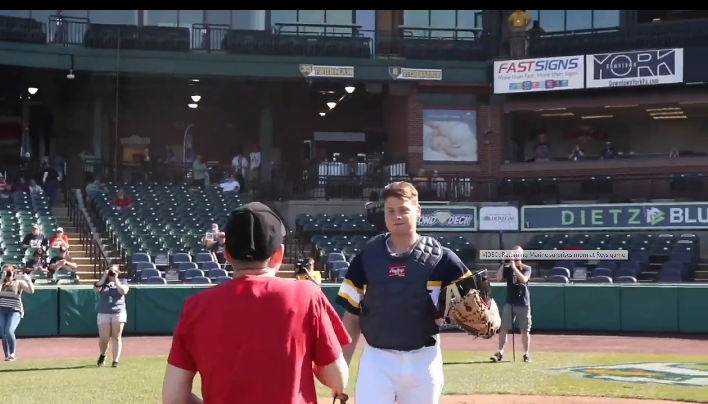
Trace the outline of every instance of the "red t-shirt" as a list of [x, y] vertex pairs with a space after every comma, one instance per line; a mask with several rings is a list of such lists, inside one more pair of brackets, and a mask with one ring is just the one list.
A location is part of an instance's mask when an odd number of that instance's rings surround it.
[[121, 198], [117, 196], [115, 196], [112, 201], [112, 205], [118, 207], [126, 207], [130, 205], [131, 204], [131, 200], [126, 196], [125, 196]]
[[65, 248], [69, 248], [69, 240], [67, 235], [63, 234], [59, 237], [58, 238], [56, 234], [51, 236], [48, 243], [50, 247], [55, 248], [63, 247]]
[[317, 402], [312, 365], [323, 366], [334, 362], [342, 352], [342, 346], [351, 342], [338, 315], [319, 287], [310, 282], [301, 282], [271, 277], [245, 276], [197, 293], [186, 300], [174, 333], [168, 363], [173, 366], [200, 374], [204, 402], [212, 404], [260, 404], [267, 403], [290, 404], [313, 404]]

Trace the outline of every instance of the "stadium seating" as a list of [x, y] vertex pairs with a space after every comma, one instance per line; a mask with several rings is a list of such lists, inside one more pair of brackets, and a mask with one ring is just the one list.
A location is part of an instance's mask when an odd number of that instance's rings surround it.
[[[222, 192], [219, 188], [191, 189], [183, 185], [155, 185], [135, 183], [121, 185], [107, 184], [108, 193], [92, 196], [92, 204], [113, 247], [119, 252], [121, 260], [128, 264], [133, 278], [142, 282], [162, 282], [149, 279], [155, 276], [163, 276], [162, 271], [172, 268], [179, 272], [179, 280], [198, 278], [206, 273], [208, 277], [216, 278], [227, 275], [223, 270], [209, 274], [211, 270], [219, 269], [218, 264], [214, 263], [210, 254], [202, 251], [201, 242], [204, 236], [209, 230], [212, 223], [217, 223], [221, 227], [225, 226], [229, 212], [243, 205], [237, 193]], [[120, 186], [133, 202], [130, 207], [119, 209], [112, 206], [109, 201]], [[200, 270], [198, 274], [193, 274], [190, 270]]]
[[[296, 217], [296, 234], [303, 244], [310, 246], [308, 253], [317, 261], [318, 267], [325, 270], [325, 275], [334, 280], [343, 278], [351, 258], [362, 249], [369, 239], [379, 233], [375, 225], [367, 221], [367, 215], [361, 214], [314, 214], [316, 215], [303, 214]], [[476, 249], [463, 235], [451, 234], [432, 234], [442, 245], [451, 249], [468, 265], [472, 265], [475, 261]]]
[[576, 266], [585, 268], [593, 267], [588, 273], [589, 277], [608, 277], [617, 281], [620, 277], [625, 282], [631, 282], [630, 278], [666, 282], [687, 281], [693, 279], [695, 264], [699, 261], [700, 253], [699, 249], [700, 245], [698, 236], [694, 234], [685, 234], [677, 235], [665, 233], [594, 233], [590, 234], [535, 234], [524, 249], [531, 250], [554, 250], [571, 249], [594, 250], [625, 250], [629, 252], [629, 261], [600, 261], [590, 264], [586, 262], [559, 261], [547, 272], [547, 277], [562, 276], [573, 279]]
[[[22, 250], [21, 243], [25, 235], [31, 233], [33, 224], [39, 224], [44, 234], [48, 236], [54, 233], [58, 226], [56, 219], [48, 206], [45, 196], [40, 194], [31, 194], [24, 192], [16, 192], [11, 194], [3, 194], [0, 198], [0, 264], [12, 264], [24, 267], [25, 263], [33, 258], [34, 249]], [[52, 278], [46, 271], [32, 271], [29, 276], [34, 279], [40, 279], [40, 284], [53, 283], [62, 280], [71, 283], [78, 283], [78, 276], [72, 270], [58, 270]], [[47, 254], [47, 260], [57, 253], [57, 249], [48, 249]]]

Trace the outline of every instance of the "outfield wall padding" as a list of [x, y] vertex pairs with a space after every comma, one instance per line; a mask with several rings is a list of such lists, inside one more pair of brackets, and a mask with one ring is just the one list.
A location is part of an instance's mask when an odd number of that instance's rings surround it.
[[[532, 284], [530, 288], [532, 306], [533, 326], [534, 331], [566, 331], [678, 333], [708, 333], [708, 322], [704, 319], [708, 310], [708, 285], [576, 285]], [[37, 287], [35, 293], [22, 295], [26, 313], [17, 331], [19, 337], [39, 337], [56, 335], [75, 336], [96, 335], [96, 295], [90, 286], [65, 286], [59, 287]], [[181, 285], [171, 286], [136, 285], [131, 287], [126, 302], [128, 313], [127, 334], [170, 334], [175, 326], [185, 299], [206, 287], [202, 286]], [[504, 303], [506, 290], [504, 286], [493, 285], [493, 296], [500, 306]], [[337, 294], [339, 285], [323, 285], [323, 290], [328, 299], [333, 302]], [[342, 315], [343, 309], [335, 304], [338, 313]]]

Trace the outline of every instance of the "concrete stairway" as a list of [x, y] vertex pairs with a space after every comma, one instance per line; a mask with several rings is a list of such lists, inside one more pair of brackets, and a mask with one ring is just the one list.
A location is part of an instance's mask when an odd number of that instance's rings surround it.
[[92, 284], [97, 281], [93, 272], [93, 265], [91, 264], [84, 245], [81, 243], [78, 230], [74, 226], [68, 215], [68, 210], [64, 202], [62, 197], [58, 197], [54, 207], [52, 208], [52, 212], [57, 220], [58, 226], [63, 228], [65, 233], [69, 239], [69, 254], [71, 258], [78, 266], [76, 271], [80, 278], [80, 284]]

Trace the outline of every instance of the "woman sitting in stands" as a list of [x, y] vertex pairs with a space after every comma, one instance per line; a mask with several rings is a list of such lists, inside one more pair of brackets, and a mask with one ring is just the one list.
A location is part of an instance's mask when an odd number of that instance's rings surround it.
[[97, 362], [97, 366], [102, 367], [105, 363], [107, 351], [110, 343], [113, 360], [112, 367], [118, 367], [122, 348], [122, 334], [124, 326], [127, 321], [127, 313], [125, 301], [125, 296], [128, 292], [129, 288], [127, 284], [123, 284], [119, 279], [119, 266], [113, 265], [105, 272], [100, 280], [94, 284], [94, 290], [99, 295], [99, 299], [97, 307], [97, 322], [99, 334], [99, 344], [100, 354]]
[[5, 361], [14, 361], [16, 358], [16, 339], [15, 332], [21, 320], [24, 315], [24, 311], [21, 296], [23, 292], [32, 294], [34, 291], [34, 286], [32, 282], [24, 278], [24, 275], [16, 276], [17, 273], [14, 265], [7, 265], [2, 271], [0, 287], [0, 337], [2, 337], [2, 346], [5, 357]]

